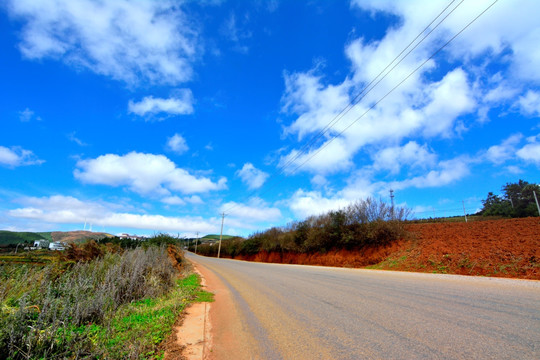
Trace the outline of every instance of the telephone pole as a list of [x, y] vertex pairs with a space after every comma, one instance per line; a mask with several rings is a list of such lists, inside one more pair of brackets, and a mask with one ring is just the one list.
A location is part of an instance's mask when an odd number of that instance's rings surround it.
[[467, 216], [465, 208], [464, 201], [462, 200], [464, 214], [465, 218], [465, 222], [467, 222]]
[[197, 250], [198, 238], [199, 232], [197, 232], [196, 237], [195, 252], [195, 254], [197, 254]]
[[223, 211], [222, 216], [222, 218], [221, 229], [219, 243], [218, 252], [218, 256], [216, 257], [220, 258], [220, 253], [222, 240], [223, 228], [225, 214]]
[[390, 189], [390, 193], [391, 203], [391, 219], [394, 220], [394, 190], [392, 189]]
[[536, 203], [539, 214], [540, 217], [540, 206], [538, 201], [537, 196], [534, 190], [533, 192]]

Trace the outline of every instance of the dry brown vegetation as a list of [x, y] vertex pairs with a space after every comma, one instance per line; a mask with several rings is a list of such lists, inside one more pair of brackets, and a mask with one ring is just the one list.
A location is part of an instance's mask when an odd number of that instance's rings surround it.
[[58, 231], [50, 233], [52, 237], [53, 241], [60, 241], [70, 243], [77, 242], [81, 242], [92, 239], [95, 240], [102, 239], [108, 237], [113, 237], [110, 234], [102, 232], [78, 231], [69, 231], [65, 232]]

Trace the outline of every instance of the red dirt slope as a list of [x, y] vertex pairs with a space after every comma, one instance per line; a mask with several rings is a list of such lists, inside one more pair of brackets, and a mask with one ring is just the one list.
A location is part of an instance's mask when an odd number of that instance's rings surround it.
[[387, 260], [380, 264], [380, 268], [411, 271], [436, 272], [470, 275], [482, 275], [502, 277], [514, 277], [540, 280], [540, 218], [536, 217], [528, 218], [493, 220], [464, 223], [445, 223], [411, 224], [408, 228], [415, 236], [417, 240], [410, 241], [408, 245], [400, 251], [395, 253]]
[[406, 227], [412, 234], [411, 239], [398, 241], [386, 247], [370, 248], [359, 251], [333, 251], [323, 254], [268, 253], [264, 252], [249, 257], [243, 256], [236, 259], [264, 262], [347, 267], [363, 267], [371, 264], [370, 268], [407, 271], [429, 272], [521, 278], [540, 280], [540, 217], [530, 218], [491, 220], [462, 223], [453, 222], [410, 224]]

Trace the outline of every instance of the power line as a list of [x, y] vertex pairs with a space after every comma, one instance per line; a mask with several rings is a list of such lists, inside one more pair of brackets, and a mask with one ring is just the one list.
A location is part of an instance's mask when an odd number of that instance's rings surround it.
[[456, 0], [452, 0], [415, 38], [366, 86], [351, 100], [347, 106], [343, 109], [321, 130], [307, 143], [302, 147], [296, 155], [281, 167], [282, 171], [279, 173], [282, 173], [285, 168], [301, 156], [301, 154], [306, 152], [311, 145], [312, 145], [335, 125], [359, 102], [363, 99], [383, 80], [413, 51], [435, 30], [439, 27], [439, 25], [459, 7], [465, 0], [463, 0], [459, 3], [434, 27], [411, 49], [381, 78], [377, 81], [378, 78], [430, 27]]
[[[414, 44], [419, 37], [429, 29], [434, 22], [444, 14], [447, 10], [456, 0], [452, 0], [413, 40], [411, 40], [407, 46], [374, 78], [351, 100], [347, 106], [343, 109], [322, 129], [305, 144], [301, 148], [296, 154], [277, 170], [269, 176], [271, 179], [283, 174], [286, 168], [294, 162], [312, 146], [319, 139], [325, 134], [338, 122], [359, 102], [366, 96], [383, 80], [413, 51], [430, 35], [432, 34], [435, 29], [465, 1], [463, 0], [459, 3], [443, 18], [411, 49], [381, 78], [377, 81], [378, 78], [404, 54], [406, 50]], [[228, 213], [233, 209], [240, 205], [240, 203], [235, 203], [228, 208], [223, 212]], [[243, 198], [246, 199], [257, 193], [257, 190], [253, 190]], [[262, 193], [265, 193], [282, 182], [280, 181]], [[297, 167], [293, 172], [299, 168]]]
[[327, 142], [322, 146], [312, 155], [305, 161], [296, 167], [293, 171], [294, 172], [309, 161], [327, 146], [334, 140], [341, 135], [346, 131], [353, 125], [362, 118], [370, 111], [374, 108], [407, 80], [430, 60], [440, 52], [473, 23], [492, 7], [499, 0], [496, 0], [492, 3], [483, 11], [456, 34], [442, 46], [423, 62], [401, 81], [376, 102], [371, 106], [361, 115], [352, 122], [344, 129], [336, 135], [335, 135]]

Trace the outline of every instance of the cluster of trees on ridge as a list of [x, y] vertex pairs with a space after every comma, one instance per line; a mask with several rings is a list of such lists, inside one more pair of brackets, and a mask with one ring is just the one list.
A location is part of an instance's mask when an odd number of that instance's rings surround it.
[[539, 216], [538, 210], [533, 192], [535, 192], [537, 197], [540, 197], [540, 186], [536, 184], [532, 184], [524, 180], [520, 180], [516, 183], [508, 183], [501, 188], [503, 194], [500, 196], [496, 195], [492, 192], [489, 192], [486, 199], [482, 201], [483, 205], [483, 209], [479, 213], [485, 216], [521, 217]]
[[[384, 245], [404, 237], [406, 233], [403, 222], [412, 214], [409, 209], [401, 207], [393, 207], [380, 200], [369, 198], [354, 203], [345, 208], [317, 216], [312, 216], [303, 221], [292, 222], [284, 227], [274, 227], [265, 231], [256, 233], [245, 239], [238, 237], [222, 241], [221, 256], [234, 257], [241, 255], [252, 255], [262, 251], [271, 252], [290, 252], [303, 253], [326, 252], [332, 250], [346, 249], [351, 250], [371, 246], [377, 246]], [[203, 244], [198, 246], [197, 253], [208, 256], [217, 256], [218, 245]], [[190, 250], [194, 251], [195, 247], [190, 245]]]

